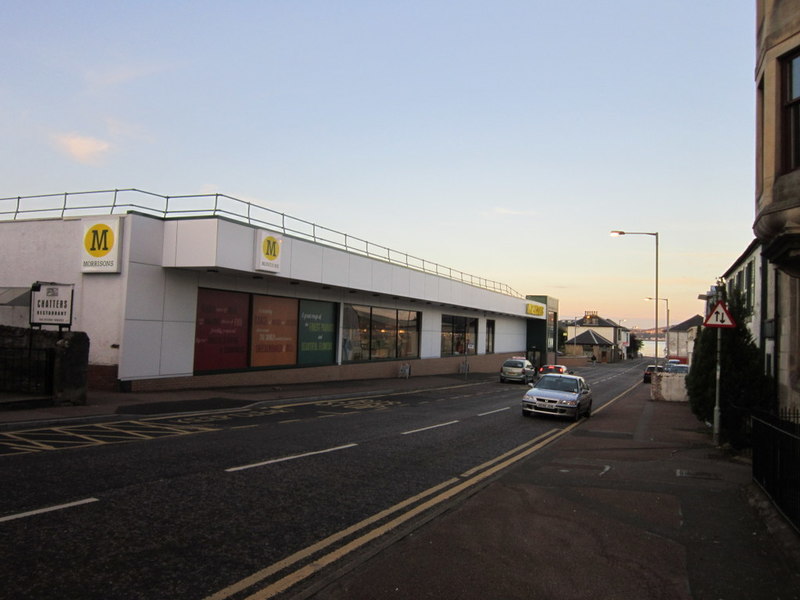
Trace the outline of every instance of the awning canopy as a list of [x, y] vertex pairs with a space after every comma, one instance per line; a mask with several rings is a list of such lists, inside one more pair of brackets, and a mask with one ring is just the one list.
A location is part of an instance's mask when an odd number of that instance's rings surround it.
[[30, 295], [31, 289], [28, 287], [0, 287], [0, 306], [30, 306]]

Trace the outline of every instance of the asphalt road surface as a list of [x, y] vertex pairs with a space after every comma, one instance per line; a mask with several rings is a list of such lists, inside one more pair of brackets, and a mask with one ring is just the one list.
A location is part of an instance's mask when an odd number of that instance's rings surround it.
[[[538, 449], [573, 424], [566, 420], [522, 417], [519, 403], [527, 386], [488, 380], [423, 391], [346, 398], [297, 400], [241, 409], [129, 419], [99, 424], [80, 424], [4, 433], [0, 441], [0, 598], [213, 598], [278, 597], [290, 595], [293, 587], [323, 569], [334, 569], [341, 557], [374, 552], [400, 534], [430, 519]], [[641, 380], [642, 361], [580, 368], [594, 392], [594, 411]]]

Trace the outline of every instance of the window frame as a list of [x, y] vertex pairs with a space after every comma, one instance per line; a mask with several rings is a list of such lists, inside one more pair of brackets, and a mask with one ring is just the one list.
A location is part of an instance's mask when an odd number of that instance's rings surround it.
[[795, 50], [781, 58], [781, 69], [780, 88], [781, 108], [780, 132], [781, 140], [781, 173], [788, 173], [800, 169], [800, 48]]

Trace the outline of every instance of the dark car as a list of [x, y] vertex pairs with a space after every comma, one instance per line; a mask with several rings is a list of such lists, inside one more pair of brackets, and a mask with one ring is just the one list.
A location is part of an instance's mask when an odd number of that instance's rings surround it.
[[656, 366], [656, 365], [648, 365], [645, 370], [643, 374], [643, 383], [651, 383], [651, 377], [652, 373], [656, 372], [661, 373], [664, 371], [664, 367], [660, 365]]
[[592, 404], [592, 393], [590, 387], [582, 377], [573, 375], [545, 374], [537, 382], [525, 395], [522, 402], [522, 415], [527, 416], [539, 414], [568, 417], [577, 421], [581, 415], [591, 416]]

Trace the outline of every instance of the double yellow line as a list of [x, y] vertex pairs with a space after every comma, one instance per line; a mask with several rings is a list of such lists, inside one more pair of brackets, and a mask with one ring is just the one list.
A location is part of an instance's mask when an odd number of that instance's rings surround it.
[[207, 600], [224, 600], [257, 585], [275, 575], [378, 523], [396, 513], [400, 513], [392, 519], [369, 530], [343, 545], [252, 593], [246, 600], [264, 600], [272, 598], [317, 573], [326, 567], [427, 511], [484, 481], [571, 431], [579, 422], [562, 429], [553, 429], [495, 458], [464, 473], [459, 478], [453, 478], [420, 493], [297, 552], [278, 562], [271, 565], [208, 597]]

